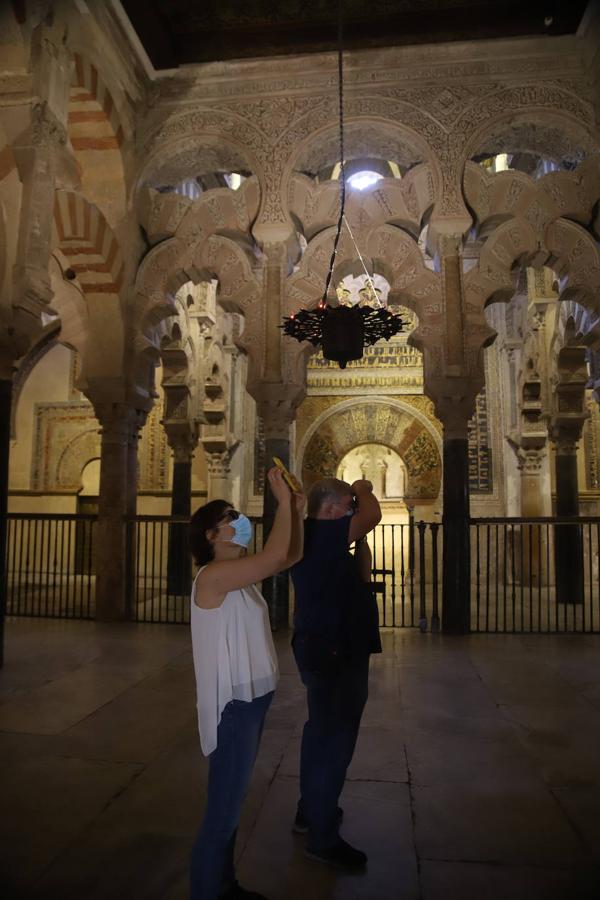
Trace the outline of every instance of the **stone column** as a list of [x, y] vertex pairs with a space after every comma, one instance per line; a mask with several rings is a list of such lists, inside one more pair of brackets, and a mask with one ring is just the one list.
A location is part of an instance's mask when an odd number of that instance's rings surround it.
[[442, 589], [443, 598], [442, 619], [442, 631], [452, 634], [466, 634], [470, 628], [470, 508], [468, 458], [468, 423], [471, 411], [467, 404], [459, 404], [456, 408], [446, 405], [441, 408], [436, 407], [436, 413], [444, 425], [443, 450], [443, 546]]
[[[583, 581], [583, 543], [579, 525], [556, 525], [555, 540], [555, 562], [557, 603], [582, 603], [584, 586]], [[580, 437], [580, 429], [576, 430], [558, 428], [553, 430], [553, 436], [555, 443], [556, 513], [557, 517], [579, 517], [579, 497], [577, 463], [577, 448]]]
[[6, 563], [7, 539], [7, 510], [8, 488], [10, 441], [11, 400], [12, 396], [12, 379], [3, 377], [0, 380], [0, 668], [3, 664], [4, 652], [4, 626], [7, 602]]
[[132, 534], [134, 529], [127, 522], [128, 517], [135, 513], [137, 485], [132, 471], [134, 453], [140, 428], [144, 420], [145, 414], [124, 403], [103, 403], [96, 404], [95, 410], [101, 426], [101, 451], [99, 507], [95, 544], [96, 576], [96, 619], [103, 621], [120, 620], [128, 615], [134, 571]]
[[205, 448], [205, 455], [207, 463], [209, 477], [208, 494], [208, 500], [219, 499], [230, 501], [230, 472], [232, 452], [228, 449], [217, 451], [210, 451]]
[[[191, 514], [191, 476], [193, 455], [198, 442], [197, 427], [175, 434], [167, 430], [169, 445], [173, 451], [173, 471], [171, 509], [171, 516], [189, 519]], [[187, 522], [171, 523], [169, 534], [169, 543], [167, 577], [168, 592], [180, 596], [189, 594], [191, 587], [192, 562], [189, 547], [189, 532]]]
[[[303, 393], [299, 386], [280, 382], [264, 382], [256, 393], [257, 411], [263, 422], [265, 438], [265, 468], [263, 510], [263, 541], [267, 539], [273, 524], [276, 510], [276, 502], [267, 484], [266, 473], [273, 465], [273, 457], [277, 455], [289, 469], [291, 460], [290, 429], [295, 417], [297, 405]], [[263, 581], [262, 586], [263, 594], [268, 604], [272, 630], [287, 628], [289, 619], [289, 575], [286, 571], [278, 573]]]
[[[542, 474], [547, 452], [545, 444], [540, 446], [520, 446], [517, 451], [517, 465], [520, 473], [521, 517], [527, 519], [542, 517], [545, 513], [542, 486]], [[524, 524], [519, 542], [512, 550], [516, 578], [528, 583], [538, 585], [545, 574], [540, 568], [540, 555], [542, 551], [540, 530], [537, 526]], [[518, 534], [518, 528], [514, 535]]]
[[[463, 295], [462, 236], [459, 232], [439, 234], [437, 245], [443, 297], [443, 329], [438, 338], [438, 346], [427, 345], [425, 356], [426, 393], [434, 400], [436, 414], [444, 426], [443, 449], [443, 549], [442, 585], [443, 595], [442, 628], [445, 633], [464, 634], [470, 630], [470, 520], [468, 462], [468, 422], [473, 413], [477, 394], [485, 382], [481, 361], [480, 347], [470, 347], [467, 354], [468, 337]], [[481, 344], [481, 334], [476, 338]]]

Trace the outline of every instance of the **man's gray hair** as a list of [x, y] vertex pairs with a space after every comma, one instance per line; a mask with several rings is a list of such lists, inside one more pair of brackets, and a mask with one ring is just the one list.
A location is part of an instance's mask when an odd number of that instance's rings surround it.
[[336, 478], [324, 478], [315, 483], [309, 492], [308, 496], [307, 513], [309, 517], [315, 517], [320, 511], [323, 505], [327, 502], [338, 502], [352, 493], [351, 486], [346, 482]]

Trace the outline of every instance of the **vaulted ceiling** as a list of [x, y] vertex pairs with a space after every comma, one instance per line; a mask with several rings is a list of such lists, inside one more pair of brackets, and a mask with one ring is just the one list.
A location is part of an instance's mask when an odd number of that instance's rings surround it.
[[[169, 69], [180, 65], [220, 60], [335, 50], [337, 29], [337, 3], [332, 0], [160, 0], [120, 0], [155, 69]], [[344, 46], [348, 49], [442, 42], [567, 34], [576, 33], [586, 7], [585, 0], [435, 0], [344, 0]]]

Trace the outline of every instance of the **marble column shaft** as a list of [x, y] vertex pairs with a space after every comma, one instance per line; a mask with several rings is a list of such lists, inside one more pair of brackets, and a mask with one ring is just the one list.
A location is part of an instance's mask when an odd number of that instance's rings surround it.
[[[171, 505], [171, 516], [189, 519], [191, 512], [191, 481], [193, 452], [197, 444], [197, 436], [187, 434], [176, 437], [171, 434], [169, 442], [174, 453]], [[167, 572], [168, 592], [180, 596], [188, 595], [191, 589], [192, 563], [189, 547], [189, 530], [187, 522], [177, 522], [171, 524], [169, 531], [169, 542]]]
[[443, 447], [443, 563], [442, 588], [443, 592], [442, 629], [445, 633], [456, 634], [468, 633], [470, 626], [470, 541], [469, 524], [470, 514], [468, 468], [468, 441], [466, 437], [444, 437]]
[[96, 575], [96, 618], [105, 621], [124, 619], [128, 614], [134, 575], [133, 544], [133, 523], [126, 521], [135, 514], [137, 490], [137, 462], [133, 463], [137, 450], [137, 438], [143, 419], [143, 413], [123, 404], [102, 404], [96, 407], [96, 412], [101, 424], [101, 449], [99, 506], [95, 545]]
[[7, 591], [6, 576], [7, 508], [9, 468], [11, 404], [12, 396], [12, 380], [1, 378], [0, 383], [0, 668], [3, 664], [4, 648], [4, 624], [6, 611]]
[[[583, 543], [580, 525], [565, 524], [556, 526], [555, 545], [555, 557], [557, 600], [560, 603], [582, 603], [584, 590], [583, 577]], [[556, 480], [556, 516], [561, 517], [579, 517], [579, 496], [577, 462], [577, 440], [579, 435], [565, 437], [559, 435], [556, 439], [555, 472]]]

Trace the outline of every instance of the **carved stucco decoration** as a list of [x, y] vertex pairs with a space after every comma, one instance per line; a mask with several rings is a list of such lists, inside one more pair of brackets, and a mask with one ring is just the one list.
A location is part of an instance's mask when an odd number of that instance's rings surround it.
[[[580, 223], [589, 224], [600, 190], [600, 162], [596, 157], [585, 162], [573, 172], [552, 172], [536, 181], [523, 173], [510, 171], [489, 175], [480, 166], [470, 163], [465, 168], [465, 195], [476, 216], [478, 225], [487, 238], [483, 244], [477, 265], [468, 272], [464, 279], [465, 310], [467, 321], [472, 320], [471, 333], [481, 327], [480, 349], [494, 332], [484, 327], [483, 309], [489, 301], [509, 301], [516, 291], [515, 266], [551, 266], [560, 278], [560, 296], [562, 301], [573, 300], [593, 312], [597, 312], [600, 289], [600, 254], [595, 240]], [[472, 349], [478, 349], [476, 339]]]
[[34, 448], [32, 455], [32, 489], [44, 491], [67, 490], [79, 490], [81, 483], [81, 472], [87, 461], [100, 455], [100, 444], [99, 427], [92, 405], [86, 401], [72, 402], [35, 404]]
[[326, 418], [319, 422], [319, 427], [306, 434], [308, 438], [302, 453], [302, 473], [303, 483], [308, 486], [323, 477], [334, 476], [339, 462], [350, 450], [364, 443], [377, 443], [391, 448], [399, 454], [406, 466], [408, 478], [406, 490], [408, 496], [415, 499], [436, 498], [439, 492], [441, 481], [441, 459], [436, 439], [427, 426], [405, 409], [400, 409], [399, 405], [380, 401], [368, 403], [339, 404], [331, 408]]
[[57, 463], [55, 488], [78, 491], [81, 486], [81, 474], [86, 464], [92, 460], [100, 458], [100, 436], [97, 426], [82, 432], [71, 440], [62, 453]]
[[[241, 168], [252, 172], [261, 178], [261, 161], [265, 155], [266, 136], [252, 121], [251, 115], [237, 115], [232, 109], [199, 107], [167, 117], [154, 128], [140, 130], [138, 148], [145, 162], [137, 184], [177, 183], [190, 175], [195, 175], [211, 171], [237, 171]], [[177, 161], [179, 152], [183, 168], [176, 167], [169, 161]], [[207, 153], [207, 165], [203, 165], [203, 153]], [[216, 164], [216, 169], [209, 166]]]
[[478, 232], [485, 233], [488, 227], [509, 216], [520, 217], [526, 220], [539, 232], [550, 221], [561, 216], [587, 225], [590, 221], [594, 207], [600, 196], [600, 157], [594, 157], [581, 164], [574, 172], [552, 171], [536, 180], [521, 172], [509, 170], [493, 174], [488, 172], [481, 166], [471, 162], [466, 163], [463, 185], [467, 201], [475, 213]]
[[[418, 239], [422, 226], [423, 218], [435, 202], [435, 193], [433, 176], [429, 164], [415, 166], [403, 179], [384, 178], [362, 192], [350, 191], [346, 197], [345, 215], [352, 226], [373, 227], [388, 223], [403, 228]], [[305, 237], [309, 240], [321, 231], [336, 224], [339, 213], [339, 181], [330, 181], [318, 184], [304, 175], [295, 173], [290, 180], [288, 191], [288, 206], [292, 214], [301, 224]]]
[[[396, 221], [414, 232], [425, 205], [419, 197], [411, 197], [404, 186], [427, 171], [424, 195], [434, 206], [431, 220], [439, 230], [462, 232], [471, 224], [462, 193], [462, 176], [467, 159], [488, 146], [498, 151], [510, 149], [510, 141], [531, 150], [559, 144], [564, 158], [577, 158], [593, 149], [591, 106], [575, 76], [568, 82], [547, 78], [540, 83], [539, 65], [516, 58], [512, 72], [527, 72], [536, 76], [536, 83], [503, 83], [501, 76], [489, 81], [490, 68], [480, 73], [480, 62], [470, 67], [489, 79], [483, 84], [461, 82], [461, 74], [469, 69], [464, 62], [448, 67], [448, 84], [415, 84], [416, 75], [401, 83], [397, 73], [379, 71], [372, 87], [365, 72], [348, 73], [353, 86], [347, 92], [345, 106], [349, 156], [376, 155], [415, 166], [400, 185], [389, 189], [402, 194], [402, 208], [389, 202], [387, 186], [374, 204], [376, 193], [365, 200], [354, 224], [363, 229], [387, 207]], [[243, 157], [247, 169], [254, 171], [260, 190], [260, 206], [253, 227], [265, 223], [293, 230], [293, 219], [303, 221], [310, 237], [335, 217], [334, 187], [323, 186], [323, 206], [315, 209], [310, 187], [294, 172], [315, 171], [337, 160], [335, 74], [331, 72], [293, 80], [297, 93], [283, 97], [281, 77], [268, 88], [268, 78], [256, 83], [256, 91], [277, 91], [277, 96], [242, 99], [226, 96], [234, 87], [212, 85], [213, 99], [201, 104], [192, 90], [189, 96], [197, 106], [158, 122], [165, 109], [156, 111], [138, 142], [149, 158], [140, 181], [155, 178], [160, 159], [179, 160], [184, 167], [172, 172], [172, 179], [188, 172], [197, 149], [213, 166], [216, 143], [226, 144], [228, 156], [218, 166], [241, 167]], [[486, 298], [497, 291], [510, 294], [511, 280], [505, 258], [513, 252], [502, 241], [515, 243], [515, 229], [511, 229], [495, 243], [496, 260], [492, 260], [492, 245], [480, 271], [471, 275], [471, 297], [467, 302], [466, 368], [476, 368], [480, 349], [494, 336], [481, 315]], [[517, 242], [532, 263], [542, 264], [531, 245], [559, 210], [573, 212], [577, 206], [571, 192], [560, 206], [565, 180], [560, 177], [548, 177], [542, 194], [537, 194], [522, 212]], [[436, 347], [444, 325], [444, 311], [436, 275], [422, 272], [422, 282], [411, 307], [418, 310], [420, 325], [413, 340], [430, 343], [426, 364], [439, 370], [444, 360]], [[157, 267], [171, 264], [170, 290], [192, 264], [188, 246], [208, 239], [203, 224], [188, 212], [180, 220], [191, 224], [182, 247], [184, 228], [176, 230], [181, 243], [146, 265], [158, 276]], [[297, 281], [290, 279], [285, 311], [290, 312], [306, 301], [306, 290], [317, 300], [325, 265], [326, 248], [309, 246], [310, 266], [301, 261]], [[305, 352], [284, 342], [283, 368], [296, 380], [303, 367]], [[166, 314], [168, 302], [148, 285], [150, 314], [141, 318], [148, 324]], [[407, 291], [412, 275], [405, 269], [390, 300], [411, 306]], [[260, 345], [263, 330], [246, 326], [243, 343]], [[322, 88], [308, 97], [299, 94], [311, 81]], [[256, 284], [255, 303], [262, 304], [262, 292]], [[385, 241], [385, 235], [373, 236], [369, 240]], [[370, 248], [372, 258], [381, 252]], [[579, 148], [574, 157], [569, 148]], [[304, 198], [296, 194], [302, 186]]]
[[597, 315], [600, 310], [600, 248], [590, 233], [576, 223], [563, 219], [558, 219], [549, 226], [546, 233], [546, 241], [553, 267], [560, 277], [560, 295], [562, 300], [573, 300]]
[[[250, 356], [251, 364], [260, 367], [262, 332], [261, 282], [253, 273], [246, 248], [239, 245], [235, 240], [214, 233], [203, 240], [185, 243], [179, 234], [151, 250], [140, 268], [137, 282], [136, 304], [139, 329], [136, 350], [143, 364], [143, 352], [155, 348], [155, 330], [158, 323], [175, 312], [174, 296], [185, 283], [216, 278], [219, 282], [217, 300], [226, 311], [240, 313], [244, 318], [244, 329], [237, 342]], [[187, 223], [183, 233], [189, 235], [193, 228], [192, 223]]]
[[176, 235], [190, 247], [214, 233], [224, 232], [246, 234], [257, 215], [260, 200], [258, 180], [253, 176], [245, 180], [238, 190], [218, 188], [207, 191], [194, 201], [175, 193], [162, 193], [146, 186], [140, 191], [138, 213], [151, 245]]

